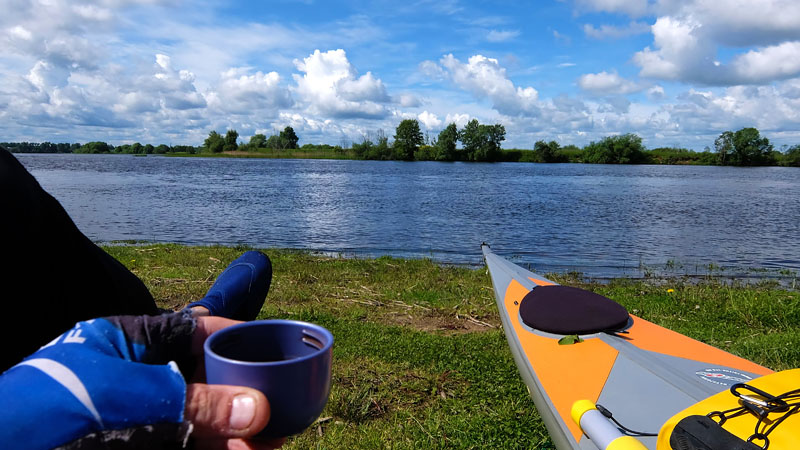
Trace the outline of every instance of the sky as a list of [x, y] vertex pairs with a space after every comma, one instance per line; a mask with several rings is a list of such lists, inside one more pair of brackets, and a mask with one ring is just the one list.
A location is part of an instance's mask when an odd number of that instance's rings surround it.
[[505, 148], [531, 148], [538, 139], [581, 146], [610, 135], [636, 133], [648, 148], [667, 146], [702, 150], [724, 131], [756, 126], [777, 147], [800, 144], [800, 0], [620, 0], [464, 1], [458, 0], [358, 1], [278, 0], [267, 1], [199, 0], [0, 0], [0, 141], [141, 143], [200, 146], [210, 131], [237, 130], [243, 143], [258, 132], [269, 136], [291, 125], [303, 143], [345, 145], [384, 134], [391, 137], [402, 119], [418, 119], [423, 132], [432, 138], [451, 122], [461, 127], [470, 120], [506, 126]]

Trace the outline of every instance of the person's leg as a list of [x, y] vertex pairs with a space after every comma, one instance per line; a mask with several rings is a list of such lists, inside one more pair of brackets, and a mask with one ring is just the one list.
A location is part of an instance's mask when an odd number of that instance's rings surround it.
[[[0, 147], [0, 262], [0, 283], [0, 307], [7, 322], [0, 330], [0, 342], [4, 343], [0, 361], [0, 371], [3, 371], [82, 320], [111, 315], [151, 315], [160, 313], [149, 291], [139, 278], [81, 233], [57, 200], [47, 193], [14, 156]], [[16, 327], [8, 326], [10, 321], [20, 322]]]
[[260, 311], [268, 292], [271, 283], [272, 271], [271, 263], [268, 257], [259, 251], [248, 251], [236, 259], [222, 272], [204, 298], [188, 305], [195, 315], [212, 315], [247, 321], [255, 319]]

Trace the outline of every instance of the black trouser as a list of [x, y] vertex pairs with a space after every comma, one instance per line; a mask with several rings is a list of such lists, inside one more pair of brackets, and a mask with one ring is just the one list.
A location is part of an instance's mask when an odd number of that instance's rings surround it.
[[4, 323], [0, 327], [0, 372], [4, 371], [73, 326], [76, 322], [97, 317], [126, 314], [139, 315], [160, 313], [153, 298], [143, 282], [124, 266], [82, 234], [57, 200], [47, 193], [14, 156], [0, 147], [0, 313]]

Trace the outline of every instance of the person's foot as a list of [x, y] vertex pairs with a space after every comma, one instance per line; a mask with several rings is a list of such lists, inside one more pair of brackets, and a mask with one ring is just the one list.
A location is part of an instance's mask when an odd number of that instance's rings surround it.
[[249, 321], [256, 318], [262, 307], [270, 287], [272, 272], [271, 263], [268, 257], [259, 251], [248, 251], [232, 262], [218, 277], [204, 298], [188, 305], [187, 308], [202, 307], [207, 309], [209, 315], [220, 316], [237, 320]]

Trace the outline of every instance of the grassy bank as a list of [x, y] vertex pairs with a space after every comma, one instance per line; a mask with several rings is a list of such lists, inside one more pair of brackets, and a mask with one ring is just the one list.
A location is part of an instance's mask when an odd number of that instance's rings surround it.
[[[333, 383], [330, 399], [319, 423], [301, 435], [291, 438], [284, 448], [551, 448], [547, 434], [518, 374], [501, 329], [489, 278], [485, 269], [442, 267], [428, 261], [382, 258], [371, 260], [327, 258], [289, 251], [265, 250], [273, 262], [273, 285], [260, 318], [290, 318], [315, 322], [330, 329], [335, 336]], [[800, 366], [800, 293], [786, 291], [767, 284], [742, 288], [713, 281], [690, 283], [677, 279], [657, 284], [619, 280], [606, 285], [580, 285], [619, 301], [636, 315], [778, 370]], [[142, 246], [114, 246], [105, 248], [144, 280], [162, 307], [177, 308], [203, 295], [218, 274], [245, 249], [237, 248], [150, 245]], [[553, 274], [555, 280], [577, 286], [580, 281]]]

